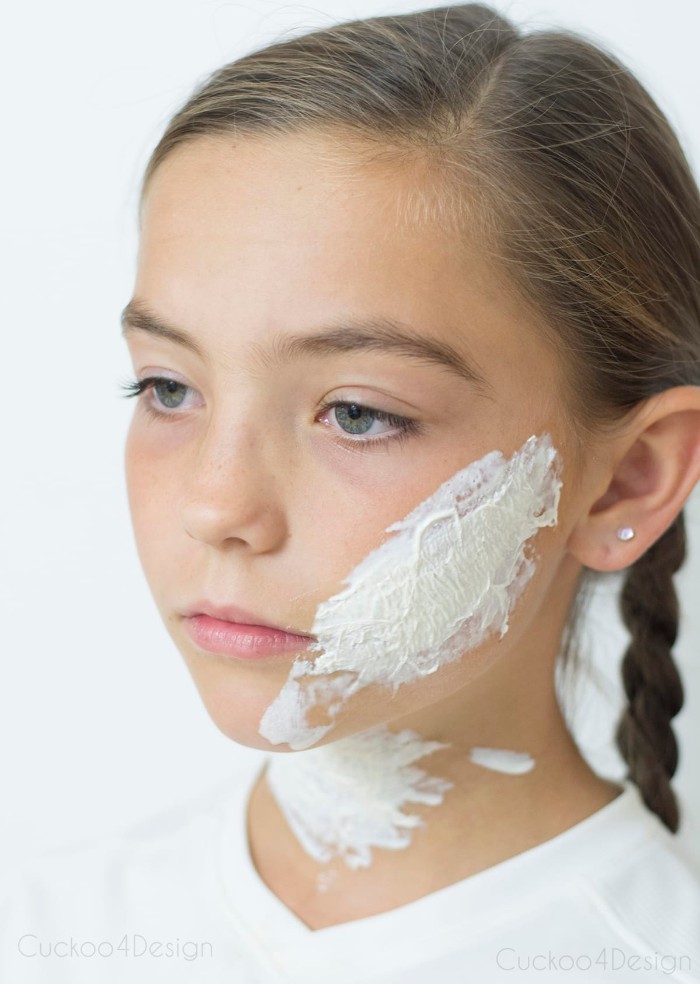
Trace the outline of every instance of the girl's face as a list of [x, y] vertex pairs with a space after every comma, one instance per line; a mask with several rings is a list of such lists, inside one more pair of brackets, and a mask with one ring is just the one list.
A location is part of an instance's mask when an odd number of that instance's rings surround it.
[[[298, 633], [310, 633], [318, 605], [340, 591], [349, 572], [388, 537], [384, 531], [434, 492], [446, 479], [496, 449], [510, 458], [531, 435], [550, 434], [563, 462], [559, 523], [534, 537], [536, 570], [511, 615], [507, 634], [494, 636], [424, 680], [404, 684], [394, 694], [378, 684], [367, 687], [340, 710], [329, 741], [398, 719], [437, 726], [456, 699], [465, 707], [476, 678], [497, 668], [541, 658], [542, 646], [558, 640], [580, 569], [565, 548], [579, 496], [586, 494], [585, 471], [578, 471], [563, 411], [563, 371], [530, 312], [511, 292], [481, 251], [427, 218], [413, 221], [404, 204], [416, 200], [417, 172], [342, 162], [332, 137], [302, 135], [256, 139], [201, 138], [173, 152], [158, 168], [145, 198], [137, 281], [124, 326], [137, 380], [156, 375], [172, 382], [145, 390], [136, 406], [125, 447], [128, 493], [139, 555], [158, 609], [215, 723], [228, 737], [245, 744], [269, 749], [258, 725], [307, 646], [256, 659], [213, 654], [194, 642], [185, 618], [204, 603], [241, 608], [256, 621]], [[376, 335], [379, 318], [399, 324], [411, 343]], [[174, 327], [180, 338], [158, 329]]]

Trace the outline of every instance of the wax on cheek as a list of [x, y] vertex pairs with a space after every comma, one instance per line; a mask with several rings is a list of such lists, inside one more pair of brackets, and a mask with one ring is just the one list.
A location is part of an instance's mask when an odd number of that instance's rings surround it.
[[[453, 476], [406, 517], [386, 530], [397, 534], [366, 557], [346, 578], [346, 588], [319, 606], [313, 630], [318, 639], [316, 660], [302, 659], [293, 664], [287, 682], [263, 716], [259, 731], [273, 743], [288, 742], [291, 748], [307, 749], [332, 729], [335, 718], [350, 695], [375, 682], [396, 688], [433, 672], [483, 640], [492, 631], [507, 632], [510, 610], [534, 571], [534, 559], [525, 557], [524, 546], [540, 527], [556, 525], [560, 485], [558, 457], [547, 434], [538, 439], [532, 436], [508, 462], [496, 451]], [[408, 729], [394, 734], [384, 725], [301, 753], [272, 757], [266, 772], [268, 785], [295, 836], [309, 856], [322, 863], [339, 854], [352, 869], [370, 865], [373, 848], [406, 848], [415, 828], [424, 825], [420, 817], [403, 809], [409, 803], [438, 806], [453, 784], [414, 765], [416, 761], [449, 745], [424, 739]], [[517, 776], [529, 772], [536, 763], [526, 752], [476, 746], [468, 752], [472, 764]], [[309, 711], [321, 707], [330, 723], [313, 727], [308, 720]]]
[[[397, 534], [367, 555], [345, 580], [346, 587], [318, 607], [312, 632], [318, 639], [309, 649], [319, 655], [313, 660], [306, 656], [293, 662], [288, 679], [261, 719], [258, 731], [272, 744], [286, 743], [294, 750], [308, 749], [328, 733], [345, 701], [362, 688], [376, 683], [394, 689], [432, 673], [484, 641], [492, 632], [506, 633], [511, 609], [535, 570], [535, 560], [525, 555], [525, 545], [541, 527], [556, 526], [560, 489], [560, 458], [548, 434], [530, 437], [510, 459], [494, 450], [451, 477], [407, 516], [385, 530]], [[308, 721], [308, 711], [323, 705], [329, 723], [312, 727]]]

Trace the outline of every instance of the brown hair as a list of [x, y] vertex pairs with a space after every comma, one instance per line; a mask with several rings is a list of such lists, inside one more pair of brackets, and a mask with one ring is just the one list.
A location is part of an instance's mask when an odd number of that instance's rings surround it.
[[[563, 29], [522, 33], [492, 9], [479, 4], [458, 4], [397, 16], [383, 16], [344, 23], [279, 42], [245, 56], [215, 72], [172, 119], [148, 162], [143, 189], [162, 160], [175, 148], [202, 135], [283, 134], [331, 127], [370, 151], [368, 158], [395, 166], [421, 164], [437, 193], [428, 203], [443, 218], [469, 215], [525, 300], [542, 316], [543, 330], [558, 349], [570, 382], [572, 420], [589, 433], [616, 421], [647, 397], [677, 385], [700, 383], [700, 197], [682, 149], [664, 114], [634, 76], [611, 53]], [[622, 665], [628, 705], [617, 728], [616, 742], [646, 803], [673, 832], [679, 827], [678, 807], [670, 782], [679, 758], [671, 721], [683, 704], [683, 688], [671, 653], [678, 629], [678, 604], [672, 577], [685, 558], [683, 512], [626, 574], [620, 608], [631, 637]]]

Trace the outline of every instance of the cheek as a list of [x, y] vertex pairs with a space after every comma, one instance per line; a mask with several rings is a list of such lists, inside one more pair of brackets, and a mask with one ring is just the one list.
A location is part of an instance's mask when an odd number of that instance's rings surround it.
[[[441, 665], [435, 672], [403, 684], [394, 692], [389, 684], [371, 684], [349, 696], [335, 714], [329, 715], [327, 706], [309, 706], [306, 718], [308, 726], [321, 727], [332, 722], [333, 728], [319, 744], [331, 743], [383, 724], [401, 728], [407, 727], [419, 730], [437, 711], [436, 721], [458, 709], [460, 716], [468, 706], [480, 709], [494, 706], [494, 694], [510, 694], [514, 677], [522, 682], [523, 693], [527, 692], [532, 669], [541, 660], [543, 639], [556, 647], [568, 609], [567, 590], [573, 590], [573, 581], [558, 575], [559, 547], [555, 530], [542, 530], [538, 544], [536, 570], [510, 611], [508, 631], [502, 636], [495, 632], [477, 646], [467, 649], [458, 659]], [[562, 590], [561, 625], [553, 608], [551, 589], [554, 576]], [[423, 713], [431, 714], [430, 718], [423, 718]]]
[[124, 458], [126, 487], [133, 530], [140, 559], [147, 572], [163, 550], [165, 529], [172, 520], [173, 511], [176, 507], [173, 501], [173, 491], [176, 487], [172, 471], [162, 465], [152, 442], [145, 440], [137, 427], [132, 426], [127, 436]]
[[410, 498], [404, 488], [402, 498], [384, 488], [377, 491], [355, 488], [349, 489], [341, 484], [329, 482], [325, 474], [310, 467], [297, 495], [288, 497], [284, 506], [292, 536], [289, 545], [294, 566], [305, 583], [312, 586], [308, 591], [294, 595], [298, 599], [304, 596], [308, 601], [307, 610], [317, 606], [320, 599], [328, 598], [341, 590], [348, 575], [369, 553], [391, 537], [385, 530], [403, 509], [402, 499], [410, 505]]
[[[533, 435], [508, 461], [499, 450], [491, 452], [454, 475], [403, 519], [389, 525], [384, 532], [397, 534], [369, 553], [344, 580], [345, 588], [319, 606], [311, 633], [317, 636], [315, 660], [305, 659], [293, 665], [287, 683], [261, 720], [259, 732], [274, 745], [286, 742], [297, 751], [312, 746], [333, 728], [335, 717], [357, 692], [373, 685], [389, 685], [395, 696], [399, 687], [415, 684], [480, 646], [488, 637], [508, 632], [510, 611], [535, 571], [536, 563], [529, 553], [530, 539], [543, 527], [556, 525], [560, 488], [558, 455], [547, 433], [538, 438]], [[325, 722], [311, 721], [306, 714], [318, 707], [326, 711]]]

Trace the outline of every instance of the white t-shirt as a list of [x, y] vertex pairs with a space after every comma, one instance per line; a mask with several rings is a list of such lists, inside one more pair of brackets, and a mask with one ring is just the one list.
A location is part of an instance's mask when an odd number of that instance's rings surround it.
[[248, 850], [245, 819], [248, 794], [261, 763], [257, 759], [237, 783], [218, 787], [192, 805], [169, 811], [112, 837], [38, 854], [22, 868], [0, 907], [0, 981], [4, 984], [159, 984], [278, 984], [360, 984], [482, 984], [525, 981], [606, 982], [700, 982], [700, 883], [676, 849], [673, 836], [645, 806], [635, 786], [628, 782], [615, 801], [552, 839], [462, 881], [394, 910], [312, 932], [267, 888], [254, 867]]

